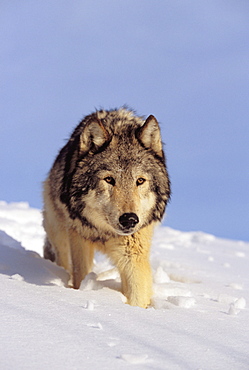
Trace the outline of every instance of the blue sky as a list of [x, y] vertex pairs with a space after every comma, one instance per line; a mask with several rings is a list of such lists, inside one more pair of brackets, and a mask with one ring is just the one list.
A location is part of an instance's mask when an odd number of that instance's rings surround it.
[[143, 116], [154, 114], [161, 124], [173, 193], [164, 224], [185, 231], [199, 230], [228, 238], [249, 240], [249, 121], [249, 1], [211, 0], [207, 2], [196, 0], [173, 0], [165, 1], [129, 0], [123, 1], [109, 0], [11, 1], [3, 0], [0, 6], [0, 95], [0, 113], [1, 117], [0, 136], [0, 199], [7, 201], [27, 201], [34, 207], [42, 208], [41, 185], [57, 153], [77, 123], [87, 114], [101, 107], [109, 109], [127, 104]]

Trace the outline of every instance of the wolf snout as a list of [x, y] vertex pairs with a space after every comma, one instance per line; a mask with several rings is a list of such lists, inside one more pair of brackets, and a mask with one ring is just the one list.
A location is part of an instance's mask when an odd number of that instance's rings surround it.
[[134, 213], [125, 213], [119, 217], [119, 222], [123, 228], [128, 230], [129, 229], [133, 228], [138, 224], [139, 220], [138, 216]]

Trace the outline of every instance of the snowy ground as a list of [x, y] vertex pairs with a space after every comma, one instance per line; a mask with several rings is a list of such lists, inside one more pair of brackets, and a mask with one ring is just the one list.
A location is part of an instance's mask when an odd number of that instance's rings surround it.
[[213, 236], [198, 232], [185, 233], [162, 227], [157, 230], [154, 237], [151, 258], [154, 274], [154, 295], [153, 306], [147, 310], [126, 305], [123, 296], [118, 290], [120, 285], [118, 274], [103, 256], [97, 255], [94, 271], [85, 280], [78, 291], [64, 287], [67, 280], [67, 272], [41, 257], [43, 236], [40, 211], [29, 207], [27, 203], [18, 203], [8, 204], [0, 201], [0, 318], [0, 369], [7, 369], [142, 369], [227, 369], [249, 369], [249, 314], [246, 302], [249, 302], [249, 243], [219, 239]]

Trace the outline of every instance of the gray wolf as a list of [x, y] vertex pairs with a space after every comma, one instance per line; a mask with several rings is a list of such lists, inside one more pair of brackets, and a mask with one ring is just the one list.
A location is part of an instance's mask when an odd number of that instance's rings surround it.
[[152, 295], [152, 274], [149, 259], [150, 246], [154, 227], [162, 218], [170, 195], [170, 183], [167, 171], [159, 126], [155, 117], [151, 115], [146, 119], [136, 116], [134, 112], [123, 107], [115, 110], [100, 110], [85, 117], [75, 129], [66, 145], [60, 151], [44, 184], [44, 200], [43, 223], [46, 233], [44, 249], [44, 257], [53, 261], [67, 270], [70, 275], [72, 288], [79, 289], [82, 280], [92, 270], [94, 251], [98, 250], [108, 255], [113, 264], [119, 269], [122, 291], [130, 305], [146, 308], [150, 303]]

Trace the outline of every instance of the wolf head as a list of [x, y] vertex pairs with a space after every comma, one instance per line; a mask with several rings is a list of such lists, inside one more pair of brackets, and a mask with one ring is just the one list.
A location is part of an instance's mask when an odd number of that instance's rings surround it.
[[64, 151], [65, 169], [60, 200], [65, 203], [72, 219], [79, 218], [84, 225], [99, 231], [103, 235], [128, 235], [153, 222], [161, 220], [167, 203], [170, 197], [170, 184], [166, 167], [159, 126], [155, 117], [151, 115], [145, 120], [136, 116], [132, 112], [125, 109], [111, 111], [100, 111], [86, 117], [75, 130]]

